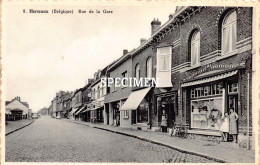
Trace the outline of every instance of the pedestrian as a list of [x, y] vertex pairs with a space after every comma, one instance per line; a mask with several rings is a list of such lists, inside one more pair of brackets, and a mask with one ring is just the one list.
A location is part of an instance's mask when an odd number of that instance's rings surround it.
[[233, 142], [236, 143], [237, 141], [237, 136], [238, 132], [237, 127], [238, 114], [234, 111], [234, 108], [230, 108], [230, 118], [229, 116], [230, 120], [230, 127], [229, 134], [232, 135], [233, 139]]
[[224, 117], [223, 115], [222, 122], [220, 128], [220, 130], [222, 135], [223, 141], [225, 141], [226, 142], [228, 137], [229, 127], [229, 116], [227, 112], [225, 112]]
[[161, 124], [162, 132], [167, 132], [167, 118], [165, 110], [164, 109], [162, 113], [162, 117]]

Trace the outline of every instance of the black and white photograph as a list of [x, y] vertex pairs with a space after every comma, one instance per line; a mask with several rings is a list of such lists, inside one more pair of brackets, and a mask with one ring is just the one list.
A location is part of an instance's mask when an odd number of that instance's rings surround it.
[[38, 163], [167, 163], [237, 163], [258, 164], [259, 90], [259, 3], [242, 1], [231, 3], [219, 3], [208, 5], [209, 1], [188, 3], [180, 1], [92, 1], [30, 1], [24, 0], [10, 1], [2, 0], [1, 19], [1, 104], [1, 164]]

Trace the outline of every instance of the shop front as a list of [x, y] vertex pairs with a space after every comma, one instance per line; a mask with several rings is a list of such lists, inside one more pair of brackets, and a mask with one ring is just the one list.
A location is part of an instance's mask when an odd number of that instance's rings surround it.
[[104, 114], [103, 116], [104, 110], [104, 105], [103, 101], [93, 101], [92, 103], [88, 104], [88, 108], [90, 111], [90, 122], [96, 123], [96, 122], [100, 123], [104, 122]]
[[221, 136], [220, 129], [222, 122], [222, 118], [226, 112], [230, 115], [230, 108], [234, 109], [237, 114], [241, 114], [239, 104], [239, 74], [239, 70], [233, 70], [226, 72], [217, 72], [212, 75], [207, 77], [203, 76], [203, 79], [201, 76], [191, 81], [182, 83], [181, 85], [184, 98], [184, 106], [186, 109], [186, 121], [189, 125], [190, 129], [188, 132], [196, 134], [219, 136]]
[[132, 92], [128, 98], [120, 108], [121, 109], [119, 109], [122, 115], [122, 117], [121, 122], [122, 120], [125, 124], [122, 126], [135, 126], [139, 128], [139, 129], [143, 129], [149, 127], [150, 129], [150, 117], [149, 119], [150, 112], [152, 105], [151, 101], [152, 95], [152, 94], [148, 92], [151, 91], [151, 88], [144, 88]]
[[[156, 89], [154, 97], [155, 97], [156, 103], [156, 109], [155, 114], [156, 112], [156, 118], [154, 119], [153, 126], [154, 126], [158, 129], [160, 129], [156, 131], [168, 132], [169, 129], [172, 128], [174, 122], [175, 124], [178, 116], [178, 104], [177, 99], [178, 93], [177, 91], [173, 91], [172, 88], [165, 88], [163, 89]], [[165, 130], [161, 129], [163, 128], [167, 128]]]
[[10, 110], [11, 114], [6, 114], [6, 119], [7, 121], [10, 120], [14, 120], [12, 121], [23, 119], [23, 110], [17, 109], [12, 109], [14, 110]]

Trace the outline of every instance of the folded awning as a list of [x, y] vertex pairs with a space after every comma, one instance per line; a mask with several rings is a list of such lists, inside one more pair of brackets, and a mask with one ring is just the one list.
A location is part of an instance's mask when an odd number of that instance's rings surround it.
[[86, 106], [80, 113], [84, 113], [91, 110], [87, 109], [87, 107]]
[[103, 108], [101, 107], [96, 107], [89, 110], [91, 111], [96, 110], [100, 108]]
[[133, 110], [137, 109], [137, 108], [143, 99], [149, 91], [152, 88], [150, 87], [151, 88], [146, 88], [132, 92], [126, 101], [123, 105], [124, 106], [121, 106], [119, 110], [121, 111], [122, 110]]
[[84, 107], [79, 108], [78, 112], [77, 110], [75, 114], [76, 115], [77, 115], [86, 107], [82, 106]]
[[224, 73], [214, 76], [201, 79], [189, 82], [188, 82], [181, 84], [181, 87], [185, 87], [190, 86], [201, 84], [207, 83], [219, 80], [229, 77], [233, 76], [233, 75], [237, 74], [238, 70], [233, 70], [235, 71], [232, 71]]
[[72, 114], [79, 108], [73, 108], [71, 112], [69, 113]]

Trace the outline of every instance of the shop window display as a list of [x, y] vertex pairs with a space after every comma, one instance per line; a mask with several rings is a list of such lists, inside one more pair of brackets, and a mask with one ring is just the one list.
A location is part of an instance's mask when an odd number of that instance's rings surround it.
[[219, 130], [221, 123], [221, 118], [223, 114], [223, 110], [222, 105], [223, 105], [223, 101], [222, 97], [215, 97], [217, 98], [204, 99], [192, 100], [191, 103], [191, 127], [194, 128], [206, 129]]

